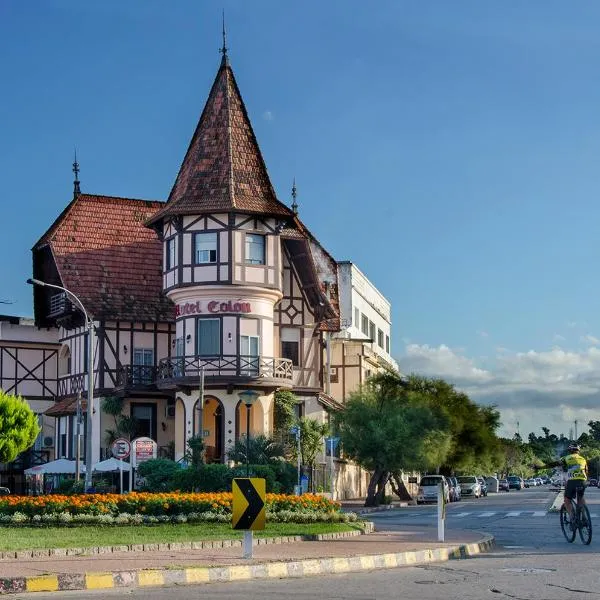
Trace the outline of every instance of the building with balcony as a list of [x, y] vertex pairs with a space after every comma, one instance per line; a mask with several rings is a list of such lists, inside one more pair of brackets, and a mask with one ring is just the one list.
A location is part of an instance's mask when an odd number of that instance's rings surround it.
[[[292, 389], [299, 399], [298, 414], [326, 419], [326, 411], [340, 406], [324, 391], [326, 334], [339, 330], [338, 269], [335, 261], [300, 220], [296, 210], [279, 201], [272, 186], [227, 55], [225, 53], [167, 202], [150, 201], [81, 193], [77, 176], [73, 199], [33, 247], [33, 277], [38, 280], [69, 289], [79, 298], [94, 324], [94, 405], [92, 409], [92, 463], [104, 457], [117, 425], [114, 418], [101, 410], [103, 397], [123, 398], [123, 414], [135, 428], [129, 435], [152, 437], [163, 455], [181, 459], [191, 436], [203, 436], [209, 460], [226, 461], [227, 449], [246, 432], [246, 406], [239, 395], [250, 390], [258, 398], [250, 410], [251, 435], [272, 433], [274, 392], [279, 389]], [[78, 395], [87, 413], [88, 335], [83, 316], [66, 295], [50, 287], [34, 287], [35, 324], [56, 331], [57, 373], [55, 402], [45, 412], [56, 420], [54, 458], [73, 457]]]

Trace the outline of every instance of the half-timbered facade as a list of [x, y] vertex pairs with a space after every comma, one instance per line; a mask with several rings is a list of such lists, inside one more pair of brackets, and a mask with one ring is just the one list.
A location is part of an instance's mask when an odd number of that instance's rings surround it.
[[57, 394], [58, 383], [59, 351], [60, 347], [56, 330], [35, 327], [33, 320], [17, 317], [0, 315], [0, 388], [6, 393], [23, 397], [37, 416], [41, 428], [41, 432], [32, 448], [18, 457], [14, 463], [0, 464], [0, 485], [9, 487], [12, 492], [20, 493], [24, 491], [23, 469], [45, 462], [53, 455], [55, 443], [55, 420], [43, 414], [51, 407]]

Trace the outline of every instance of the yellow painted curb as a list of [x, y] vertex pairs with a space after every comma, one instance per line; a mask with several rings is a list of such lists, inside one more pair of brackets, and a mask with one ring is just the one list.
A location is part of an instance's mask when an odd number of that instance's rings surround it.
[[58, 577], [53, 575], [51, 576], [44, 576], [27, 578], [26, 583], [26, 589], [28, 592], [47, 591], [58, 591]]
[[112, 573], [86, 573], [85, 578], [86, 582], [85, 589], [100, 589], [113, 588], [114, 586], [113, 578]]
[[383, 555], [383, 560], [386, 568], [393, 568], [398, 566], [398, 562], [397, 559], [396, 554], [389, 553]]
[[303, 568], [303, 575], [315, 575], [321, 573], [321, 563], [317, 560], [307, 560], [302, 562]]
[[333, 571], [336, 573], [344, 573], [350, 571], [350, 566], [346, 558], [333, 558]]
[[374, 569], [375, 567], [374, 559], [372, 556], [365, 555], [361, 556], [360, 555], [360, 560], [361, 568], [364, 569]]
[[186, 582], [189, 583], [205, 583], [210, 581], [210, 577], [209, 568], [189, 568], [185, 570]]
[[138, 585], [143, 586], [147, 586], [164, 585], [164, 576], [162, 570], [146, 570], [138, 572]]
[[285, 563], [268, 563], [267, 566], [267, 573], [269, 577], [288, 577], [287, 564]]

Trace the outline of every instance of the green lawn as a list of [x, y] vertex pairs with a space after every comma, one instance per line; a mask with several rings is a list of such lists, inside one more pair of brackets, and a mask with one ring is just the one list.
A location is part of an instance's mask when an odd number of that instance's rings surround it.
[[[51, 548], [59, 548], [105, 546], [129, 544], [179, 542], [224, 539], [242, 539], [243, 531], [234, 531], [229, 524], [160, 524], [158, 525], [120, 526], [37, 527], [0, 527], [0, 551]], [[360, 524], [338, 524], [324, 523], [308, 524], [275, 523], [267, 524], [265, 530], [253, 532], [256, 537], [269, 537], [299, 535], [309, 535], [360, 530]]]

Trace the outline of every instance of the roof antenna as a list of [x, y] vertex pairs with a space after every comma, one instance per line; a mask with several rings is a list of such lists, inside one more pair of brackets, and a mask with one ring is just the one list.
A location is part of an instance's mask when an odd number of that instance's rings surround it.
[[224, 10], [223, 8], [222, 21], [222, 29], [223, 45], [219, 52], [223, 55], [222, 60], [222, 65], [228, 65], [229, 63], [227, 53], [226, 39], [225, 18]]
[[80, 186], [80, 182], [78, 178], [79, 170], [79, 165], [77, 161], [76, 148], [75, 148], [73, 168], [72, 169], [75, 175], [74, 186], [73, 196], [73, 200], [77, 199], [81, 193]]
[[292, 192], [291, 192], [293, 200], [292, 205], [292, 210], [295, 216], [298, 214], [298, 205], [296, 201], [297, 195], [297, 189], [295, 180], [295, 176], [293, 180]]

